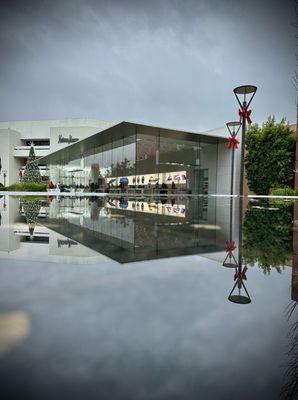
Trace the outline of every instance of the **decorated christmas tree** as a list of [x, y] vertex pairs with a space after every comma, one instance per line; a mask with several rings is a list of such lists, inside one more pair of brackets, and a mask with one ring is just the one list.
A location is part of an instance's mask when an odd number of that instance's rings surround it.
[[42, 180], [38, 165], [36, 159], [33, 145], [31, 145], [31, 146], [24, 173], [22, 178], [22, 182], [39, 182]]

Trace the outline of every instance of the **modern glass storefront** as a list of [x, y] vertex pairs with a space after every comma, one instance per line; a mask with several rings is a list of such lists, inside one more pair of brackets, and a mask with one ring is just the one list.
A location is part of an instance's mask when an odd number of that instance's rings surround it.
[[218, 168], [218, 162], [222, 150], [226, 148], [225, 139], [221, 138], [130, 123], [123, 122], [61, 150], [51, 154], [41, 160], [48, 165], [50, 172], [50, 178], [54, 184], [61, 182], [67, 188], [82, 188], [89, 192], [130, 193], [144, 193], [144, 194], [173, 192], [178, 193], [205, 194], [217, 192]]

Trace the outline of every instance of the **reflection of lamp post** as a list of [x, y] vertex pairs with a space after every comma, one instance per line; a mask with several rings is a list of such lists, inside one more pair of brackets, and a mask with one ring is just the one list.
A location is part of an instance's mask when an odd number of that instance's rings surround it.
[[6, 186], [6, 182], [7, 170], [2, 170], [3, 174], [4, 184], [4, 188]]
[[6, 195], [4, 195], [3, 206], [3, 211], [6, 211], [7, 210], [6, 205], [7, 207], [6, 200]]
[[[239, 112], [240, 122], [242, 122], [242, 126], [241, 149], [241, 159], [240, 178], [240, 182], [239, 195], [242, 196], [243, 194], [244, 170], [244, 166], [245, 144], [245, 140], [246, 120], [249, 125], [251, 122], [250, 115], [252, 110], [247, 110], [257, 90], [257, 86], [247, 85], [237, 87], [233, 90], [237, 100], [240, 107]], [[246, 96], [250, 94], [252, 95], [248, 102]], [[243, 96], [242, 102], [240, 101], [239, 96]]]
[[237, 135], [241, 126], [241, 122], [236, 121], [225, 123], [228, 129], [230, 134], [228, 146], [229, 149], [232, 149], [231, 175], [231, 185], [230, 192], [231, 196], [230, 201], [230, 224], [229, 241], [226, 241], [226, 250], [227, 254], [223, 263], [223, 267], [234, 268], [238, 266], [237, 262], [233, 253], [236, 248], [235, 241], [233, 241], [233, 231], [232, 227], [233, 221], [233, 200], [232, 196], [234, 192], [234, 163], [235, 151], [238, 147], [239, 142], [237, 139]]

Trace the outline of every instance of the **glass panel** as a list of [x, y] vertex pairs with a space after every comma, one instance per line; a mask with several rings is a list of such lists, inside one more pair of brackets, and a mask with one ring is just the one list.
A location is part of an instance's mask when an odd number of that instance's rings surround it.
[[160, 177], [160, 184], [167, 190], [173, 193], [189, 193], [194, 194], [198, 193], [198, 175], [200, 163], [199, 154], [200, 147], [198, 142], [173, 139], [165, 137], [160, 137], [160, 163], [159, 167]]

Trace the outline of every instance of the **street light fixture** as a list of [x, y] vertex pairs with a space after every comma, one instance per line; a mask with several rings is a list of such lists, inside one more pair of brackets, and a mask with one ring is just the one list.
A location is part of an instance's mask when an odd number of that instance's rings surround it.
[[[234, 279], [235, 283], [228, 297], [228, 300], [234, 303], [239, 304], [247, 304], [251, 303], [251, 299], [244, 283], [244, 280], [247, 280], [246, 274], [247, 270], [247, 266], [246, 265], [243, 269], [240, 265], [235, 271]], [[242, 289], [244, 290], [242, 293]], [[236, 294], [235, 292], [236, 289]]]
[[248, 109], [255, 94], [257, 90], [257, 87], [252, 85], [245, 85], [237, 87], [233, 90], [240, 108], [238, 112], [240, 118], [240, 122], [242, 122], [242, 126], [241, 149], [241, 157], [240, 180], [240, 185], [239, 196], [243, 196], [244, 169], [245, 142], [246, 121], [249, 125], [251, 122], [251, 117], [250, 119], [251, 110]]

